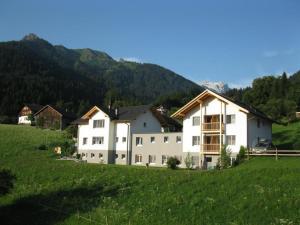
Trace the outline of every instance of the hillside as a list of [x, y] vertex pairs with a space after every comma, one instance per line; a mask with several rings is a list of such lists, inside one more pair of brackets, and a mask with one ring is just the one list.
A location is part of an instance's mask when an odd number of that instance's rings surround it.
[[285, 125], [273, 124], [273, 141], [276, 146], [280, 149], [285, 149], [283, 150], [289, 149], [300, 150], [300, 121], [295, 121], [295, 122]]
[[197, 171], [180, 170], [174, 171], [163, 168], [150, 168], [127, 166], [87, 164], [56, 160], [50, 150], [42, 151], [35, 148], [42, 143], [48, 144], [64, 138], [60, 132], [45, 130], [40, 130], [33, 127], [6, 125], [0, 125], [0, 167], [11, 169], [17, 178], [14, 188], [10, 194], [0, 197], [0, 212], [1, 224], [43, 224], [47, 225], [62, 224], [130, 224], [134, 225], [153, 224], [172, 224], [176, 225], [193, 224], [251, 224], [255, 225], [284, 224], [299, 224], [300, 166], [300, 158], [281, 158], [278, 162], [271, 158], [254, 158], [237, 167], [223, 171], [209, 171], [205, 172]]
[[168, 95], [177, 92], [189, 93], [192, 90], [202, 91], [201, 87], [179, 75], [169, 70], [157, 65], [146, 63], [137, 63], [122, 61], [116, 61], [106, 53], [90, 49], [69, 49], [62, 46], [55, 46], [33, 34], [25, 36], [21, 41], [12, 41], [0, 43], [0, 77], [1, 81], [0, 86], [0, 116], [5, 115], [16, 116], [23, 103], [53, 104], [62, 107], [66, 107], [70, 110], [80, 114], [91, 105], [96, 104], [108, 104], [110, 101], [119, 105], [148, 104], [156, 100], [159, 96]]

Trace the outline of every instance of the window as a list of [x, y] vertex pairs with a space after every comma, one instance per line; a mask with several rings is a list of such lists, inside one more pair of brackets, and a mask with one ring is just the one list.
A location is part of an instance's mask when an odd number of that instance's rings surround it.
[[235, 122], [235, 115], [226, 115], [226, 123], [229, 124], [234, 124]]
[[176, 136], [176, 143], [181, 143], [181, 136]]
[[118, 154], [115, 154], [115, 159], [118, 159]]
[[143, 145], [143, 141], [142, 137], [136, 137], [136, 146], [142, 146]]
[[168, 136], [164, 136], [164, 143], [168, 143], [169, 141], [169, 137]]
[[86, 145], [87, 143], [87, 139], [89, 139], [85, 137], [84, 139], [83, 137], [83, 145]]
[[257, 119], [257, 128], [260, 128], [260, 121], [261, 123], [260, 119]]
[[81, 154], [83, 158], [84, 157], [87, 155], [84, 153]]
[[149, 155], [149, 163], [155, 163], [156, 161], [156, 156], [154, 155]]
[[227, 135], [226, 138], [226, 143], [229, 145], [235, 145], [236, 141], [236, 139], [235, 135]]
[[93, 123], [93, 128], [103, 128], [105, 123], [104, 119], [100, 119], [102, 120], [94, 120]]
[[93, 145], [98, 144], [104, 144], [104, 137], [93, 137], [92, 142]]
[[205, 157], [205, 161], [208, 162], [212, 162], [212, 157]]
[[147, 127], [147, 123], [145, 121], [143, 124], [144, 127]]
[[123, 137], [122, 140], [123, 143], [127, 142], [126, 141], [126, 137]]
[[150, 137], [150, 141], [151, 143], [155, 143], [155, 137]]
[[195, 146], [200, 145], [200, 136], [192, 136], [192, 146]]
[[194, 166], [198, 166], [199, 164], [199, 157], [197, 156], [192, 156], [191, 159], [193, 167]]
[[166, 155], [162, 155], [162, 164], [165, 165], [167, 164], [168, 156]]
[[141, 154], [137, 154], [136, 156], [135, 154], [135, 163], [142, 163], [142, 155]]
[[125, 160], [126, 159], [126, 155], [124, 154], [122, 154], [121, 157], [121, 159]]
[[115, 139], [116, 144], [117, 143], [118, 143], [119, 138], [117, 136]]
[[193, 120], [193, 126], [199, 126], [200, 124], [200, 117], [198, 116], [196, 116], [192, 118]]
[[103, 159], [103, 154], [101, 153], [99, 153], [99, 158], [102, 159]]
[[91, 158], [94, 158], [95, 156], [95, 154], [93, 153], [91, 153]]

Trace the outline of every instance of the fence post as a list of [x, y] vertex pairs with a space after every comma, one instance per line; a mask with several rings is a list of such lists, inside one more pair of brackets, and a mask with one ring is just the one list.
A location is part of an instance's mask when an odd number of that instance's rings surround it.
[[277, 147], [275, 147], [276, 149], [276, 160], [278, 160], [278, 151]]

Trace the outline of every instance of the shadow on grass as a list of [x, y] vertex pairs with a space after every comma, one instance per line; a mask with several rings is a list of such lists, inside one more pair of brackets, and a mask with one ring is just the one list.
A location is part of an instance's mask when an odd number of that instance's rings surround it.
[[49, 225], [56, 224], [75, 214], [88, 212], [100, 205], [104, 197], [114, 197], [118, 195], [120, 191], [120, 187], [105, 186], [101, 184], [97, 184], [90, 187], [83, 187], [67, 190], [63, 190], [49, 193], [33, 195], [22, 198], [9, 205], [0, 207], [0, 220], [2, 225], [6, 224], [15, 225], [24, 224], [29, 225], [38, 224]]

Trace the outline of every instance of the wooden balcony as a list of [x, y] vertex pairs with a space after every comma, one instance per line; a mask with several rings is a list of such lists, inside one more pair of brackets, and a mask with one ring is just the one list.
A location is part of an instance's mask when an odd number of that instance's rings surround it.
[[205, 153], [211, 153], [218, 154], [220, 151], [220, 144], [203, 144], [202, 147], [202, 151]]
[[[217, 132], [215, 131], [220, 131], [220, 122], [213, 122], [209, 123], [202, 123], [202, 129], [204, 132], [207, 131], [212, 131]], [[224, 130], [224, 125], [225, 124], [221, 123], [221, 129], [223, 133]]]

